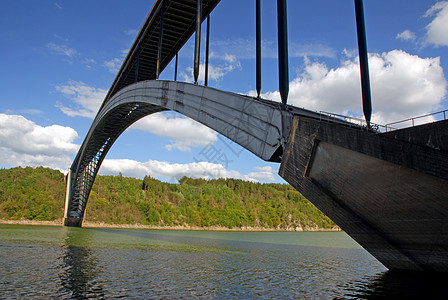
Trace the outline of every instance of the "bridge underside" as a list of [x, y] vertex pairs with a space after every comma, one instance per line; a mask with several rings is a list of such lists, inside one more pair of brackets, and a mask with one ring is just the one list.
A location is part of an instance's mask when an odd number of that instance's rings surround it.
[[289, 140], [284, 153], [279, 174], [342, 228], [348, 234], [375, 257], [390, 269], [438, 271], [448, 272], [448, 134], [448, 121], [440, 122], [384, 134], [378, 134], [298, 116], [297, 115], [294, 119]]

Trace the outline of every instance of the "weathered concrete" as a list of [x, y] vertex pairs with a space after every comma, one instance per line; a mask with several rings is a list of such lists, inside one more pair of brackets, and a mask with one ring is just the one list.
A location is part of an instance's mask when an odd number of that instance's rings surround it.
[[[448, 156], [446, 151], [439, 149], [443, 145], [442, 138], [438, 139], [438, 147], [427, 147], [427, 138], [418, 135], [431, 131], [436, 125], [441, 130], [446, 130], [448, 123], [442, 123], [424, 128], [407, 129], [400, 132], [384, 134], [377, 134], [309, 118], [296, 116], [294, 118], [288, 143], [283, 156], [279, 174], [340, 226], [345, 231], [388, 268], [393, 269], [448, 271]], [[404, 140], [416, 141], [420, 144], [410, 143]]]
[[438, 122], [430, 123], [414, 127], [406, 128], [385, 133], [384, 135], [395, 139], [415, 144], [426, 146], [431, 148], [444, 150], [448, 150], [448, 131], [446, 130], [448, 127], [448, 120], [444, 120]]

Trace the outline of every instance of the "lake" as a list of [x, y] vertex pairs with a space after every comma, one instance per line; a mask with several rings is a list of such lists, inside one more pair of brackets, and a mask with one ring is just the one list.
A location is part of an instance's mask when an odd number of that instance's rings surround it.
[[425, 298], [444, 299], [448, 294], [446, 276], [403, 272], [390, 272], [343, 232], [252, 232], [190, 231], [76, 228], [45, 226], [0, 225], [0, 298], [134, 298], [239, 298], [282, 298], [329, 299], [390, 298], [394, 299]]

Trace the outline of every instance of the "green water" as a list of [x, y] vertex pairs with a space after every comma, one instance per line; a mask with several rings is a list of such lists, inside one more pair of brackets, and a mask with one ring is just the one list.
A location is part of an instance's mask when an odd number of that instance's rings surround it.
[[[0, 225], [0, 298], [164, 298], [305, 298], [310, 299], [353, 298], [409, 295], [409, 282], [421, 282], [422, 278], [409, 275], [404, 276], [389, 272], [377, 261], [343, 232], [233, 232], [103, 229], [7, 225]], [[431, 291], [437, 295], [440, 286], [432, 284]], [[422, 290], [412, 290], [412, 296], [419, 292], [426, 292], [426, 287]]]

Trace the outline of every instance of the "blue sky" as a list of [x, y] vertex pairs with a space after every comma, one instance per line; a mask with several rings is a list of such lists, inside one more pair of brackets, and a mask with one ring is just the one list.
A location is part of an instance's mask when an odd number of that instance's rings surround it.
[[[62, 0], [43, 1], [17, 0], [4, 2], [0, 11], [0, 82], [0, 167], [31, 166], [47, 166], [66, 172], [77, 152], [109, 87], [154, 2], [149, 0], [110, 1]], [[448, 1], [386, 0], [364, 0], [373, 103], [373, 122], [383, 124], [415, 116], [447, 109], [448, 31]], [[178, 114], [167, 112], [148, 117], [131, 126], [113, 145], [100, 170], [100, 174], [142, 177], [147, 174], [172, 183], [184, 175], [195, 177], [231, 177], [264, 182], [284, 182], [277, 174], [279, 164], [267, 163], [207, 128]], [[357, 46], [353, 0], [338, 1], [330, 0], [296, 1], [288, 0], [289, 66], [290, 88], [289, 103], [300, 107], [362, 117]], [[209, 85], [223, 90], [254, 95], [255, 83], [255, 0], [223, 0], [211, 14], [210, 67]], [[262, 70], [262, 92], [264, 97], [278, 101], [276, 0], [262, 0]], [[193, 44], [191, 39], [179, 53], [179, 80], [192, 82]], [[161, 79], [173, 79], [174, 67], [171, 63], [161, 75]]]

